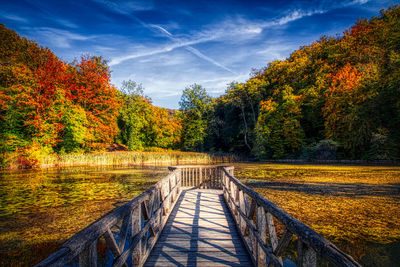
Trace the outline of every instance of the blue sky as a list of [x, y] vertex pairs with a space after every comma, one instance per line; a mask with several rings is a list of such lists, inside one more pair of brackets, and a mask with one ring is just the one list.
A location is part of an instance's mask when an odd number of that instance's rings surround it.
[[186, 86], [195, 83], [202, 84], [213, 97], [224, 93], [228, 83], [234, 81], [243, 82], [248, 79], [252, 69], [258, 69], [277, 59], [284, 59], [301, 46], [312, 43], [323, 35], [336, 36], [355, 23], [358, 18], [369, 18], [378, 14], [380, 10], [398, 2], [389, 0], [285, 1], [276, 0], [272, 1], [226, 1], [222, 0], [206, 1], [165, 1], [90, 0], [72, 1], [50, 0], [46, 1], [34, 0], [28, 1], [16, 0], [8, 1], [0, 0], [0, 22], [22, 35], [37, 42], [44, 47], [49, 47], [60, 59], [69, 62], [83, 54], [100, 55], [109, 61], [112, 72], [112, 83], [119, 87], [122, 81], [130, 79], [142, 84], [145, 89], [145, 94], [151, 97], [155, 105], [170, 108], [177, 108], [182, 91]]

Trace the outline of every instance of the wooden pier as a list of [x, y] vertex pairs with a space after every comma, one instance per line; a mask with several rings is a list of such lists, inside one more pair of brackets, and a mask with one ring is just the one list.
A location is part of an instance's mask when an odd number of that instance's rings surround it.
[[170, 174], [136, 198], [99, 219], [89, 226], [66, 241], [60, 249], [36, 266], [191, 266], [317, 266], [331, 264], [338, 266], [360, 266], [352, 257], [339, 250], [335, 245], [254, 191], [244, 185], [234, 177], [234, 167], [211, 165], [207, 166], [184, 166], [170, 167]]
[[190, 189], [183, 191], [174, 209], [171, 214], [159, 239], [146, 262], [144, 266], [252, 266], [252, 262], [236, 228], [234, 221], [223, 198], [222, 190], [198, 189]]

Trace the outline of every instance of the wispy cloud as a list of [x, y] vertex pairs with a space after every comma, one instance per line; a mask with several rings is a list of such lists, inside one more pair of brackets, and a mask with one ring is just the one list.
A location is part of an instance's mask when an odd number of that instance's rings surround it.
[[[225, 66], [213, 59], [200, 52], [199, 50], [189, 45], [187, 45], [182, 47], [186, 48], [185, 49], [198, 57], [209, 62], [214, 65], [223, 69], [234, 74], [235, 74], [235, 72]], [[172, 34], [164, 28], [158, 25], [149, 25], [159, 30], [163, 33], [170, 39], [176, 42], [180, 42], [174, 38], [173, 34]]]
[[71, 42], [74, 41], [84, 41], [95, 37], [93, 36], [87, 36], [76, 33], [70, 32], [72, 31], [63, 30], [55, 28], [47, 27], [40, 27], [36, 28], [24, 28], [31, 33], [29, 34], [36, 37], [42, 38], [53, 44], [54, 46], [62, 48], [70, 48], [71, 46]]
[[78, 25], [67, 20], [63, 19], [56, 18], [55, 21], [59, 24], [65, 27], [71, 28], [74, 29], [80, 28], [79, 27]]
[[91, 0], [93, 1], [104, 5], [111, 9], [113, 11], [122, 14], [128, 15], [132, 13], [132, 12], [139, 11], [150, 10], [154, 8], [154, 6], [153, 1], [149, 0], [121, 0], [117, 1], [101, 0]]
[[[290, 11], [287, 15], [273, 20], [268, 21], [254, 22], [242, 19], [232, 20], [227, 20], [220, 23], [208, 26], [203, 31], [193, 32], [188, 36], [182, 35], [178, 37], [172, 34], [162, 26], [153, 24], [147, 24], [133, 15], [131, 16], [143, 26], [149, 29], [156, 29], [158, 32], [171, 39], [173, 43], [160, 48], [155, 48], [154, 50], [137, 52], [119, 57], [115, 57], [111, 59], [110, 65], [116, 65], [121, 63], [124, 61], [146, 56], [151, 56], [172, 51], [178, 48], [184, 48], [195, 55], [229, 72], [234, 73], [233, 71], [215, 60], [205, 55], [192, 46], [198, 44], [214, 41], [225, 41], [234, 40], [236, 43], [250, 39], [261, 34], [264, 29], [276, 26], [281, 26], [300, 19], [318, 14], [322, 14], [327, 12], [333, 8], [337, 8], [340, 6], [332, 6], [331, 8], [324, 9], [306, 10], [298, 9]], [[357, 0], [350, 3], [341, 4], [342, 8], [344, 6], [355, 4], [355, 2], [363, 2], [368, 0]]]
[[8, 20], [16, 21], [17, 22], [28, 23], [29, 21], [25, 18], [21, 17], [17, 15], [11, 14], [1, 14], [0, 16]]
[[302, 10], [293, 10], [291, 13], [269, 24], [267, 23], [264, 27], [275, 25], [284, 25], [293, 21], [301, 19], [305, 17], [314, 16], [312, 15], [318, 14], [322, 14], [326, 12], [327, 11], [321, 10], [306, 11]]
[[208, 41], [213, 40], [213, 37], [199, 37], [201, 38], [185, 41], [175, 38], [173, 34], [161, 26], [153, 24], [147, 24], [135, 17], [136, 20], [143, 26], [149, 29], [155, 29], [160, 32], [166, 37], [173, 41], [173, 44], [166, 46], [162, 48], [153, 50], [136, 53], [120, 57], [114, 57], [110, 62], [110, 66], [118, 65], [124, 61], [141, 57], [150, 56], [156, 55], [162, 53], [169, 52], [178, 48], [183, 48], [200, 58], [209, 62], [214, 65], [223, 69], [231, 73], [235, 74], [235, 72], [213, 59], [207, 56], [192, 46], [196, 44], [201, 43]]
[[[245, 39], [250, 38], [261, 33], [263, 28], [274, 25], [280, 25], [295, 20], [294, 16], [286, 16], [281, 20], [265, 23], [251, 23], [244, 20], [240, 20], [237, 22], [227, 21], [217, 25], [214, 25], [202, 31], [193, 33], [188, 37], [184, 36], [176, 37], [160, 25], [147, 24], [136, 18], [136, 20], [144, 26], [150, 29], [156, 29], [165, 36], [171, 39], [173, 43], [163, 47], [148, 51], [137, 52], [122, 56], [112, 58], [110, 64], [111, 66], [119, 64], [124, 61], [146, 56], [151, 56], [172, 51], [173, 50], [182, 47], [199, 57], [219, 67], [232, 73], [235, 73], [233, 71], [207, 56], [202, 53], [197, 49], [192, 47], [194, 45], [212, 41], [231, 39], [236, 38], [236, 43], [241, 39]], [[300, 14], [297, 10], [295, 13], [297, 19], [301, 18]]]
[[350, 1], [349, 4], [349, 5], [360, 4], [364, 4], [370, 1], [368, 0], [352, 0], [354, 1]]

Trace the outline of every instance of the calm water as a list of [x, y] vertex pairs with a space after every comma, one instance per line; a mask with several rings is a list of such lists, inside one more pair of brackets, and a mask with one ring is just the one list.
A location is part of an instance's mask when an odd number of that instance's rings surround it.
[[[250, 164], [234, 164], [236, 168], [235, 174], [244, 182], [332, 241], [359, 261], [365, 266], [400, 266], [400, 167], [353, 167]], [[57, 249], [62, 242], [100, 217], [120, 205], [138, 195], [167, 174], [167, 167], [93, 167], [89, 168], [74, 168], [37, 171], [0, 171], [0, 266], [30, 266], [41, 261]]]
[[0, 171], [0, 266], [30, 266], [39, 262], [57, 249], [62, 242], [100, 217], [116, 207], [138, 195], [167, 174], [167, 167], [94, 167], [90, 168], [79, 168], [57, 169], [38, 171]]
[[310, 165], [262, 164], [235, 164], [235, 176], [258, 192], [331, 241], [354, 258], [364, 266], [400, 266], [400, 167], [384, 166], [344, 166]]

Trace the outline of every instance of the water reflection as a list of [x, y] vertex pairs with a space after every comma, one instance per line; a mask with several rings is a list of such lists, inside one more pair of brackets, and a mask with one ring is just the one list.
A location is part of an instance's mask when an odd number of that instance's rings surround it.
[[14, 171], [0, 171], [0, 265], [4, 266], [17, 265], [30, 266], [42, 260], [58, 248], [60, 244], [68, 238], [117, 206], [137, 196], [168, 173], [167, 167], [82, 167], [77, 168], [42, 170]]
[[[235, 164], [235, 176], [240, 178], [243, 182], [330, 240], [364, 266], [400, 266], [400, 167], [368, 166], [344, 166], [310, 165], [270, 164]], [[283, 227], [276, 225], [278, 233], [283, 234]], [[291, 253], [296, 253], [294, 247]]]

